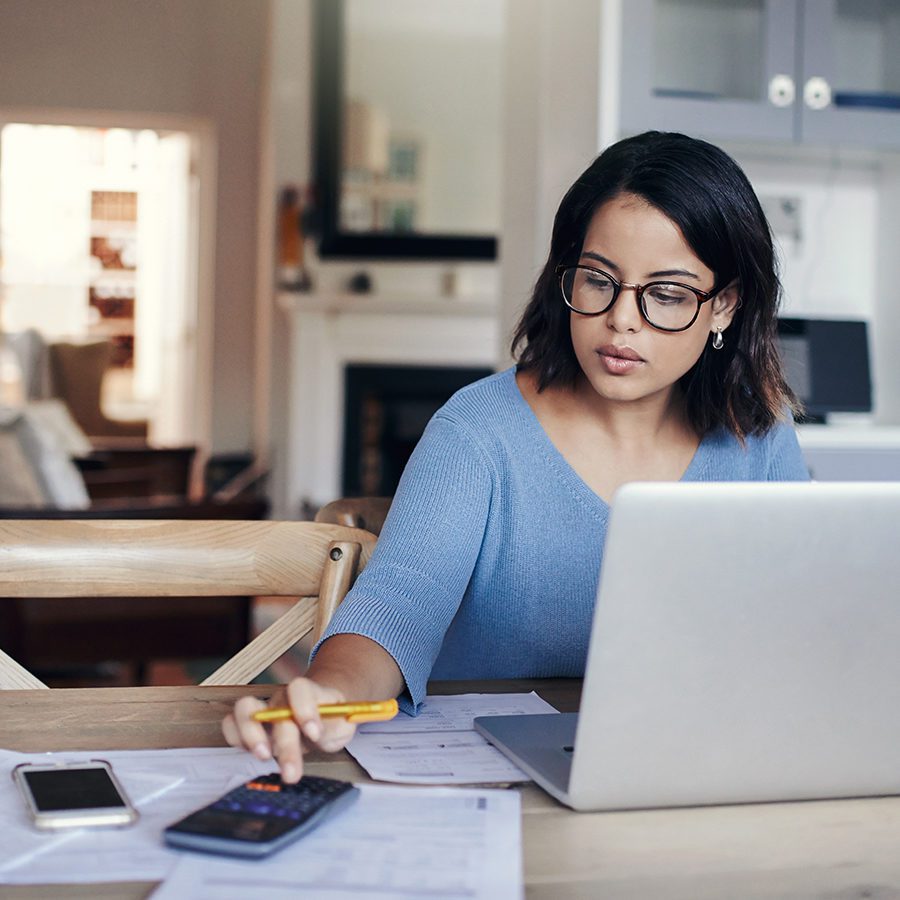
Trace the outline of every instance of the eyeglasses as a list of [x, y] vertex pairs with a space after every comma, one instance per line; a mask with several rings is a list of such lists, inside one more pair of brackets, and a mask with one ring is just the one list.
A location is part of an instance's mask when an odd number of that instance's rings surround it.
[[651, 326], [661, 331], [678, 332], [688, 329], [697, 319], [702, 304], [715, 296], [715, 291], [707, 292], [679, 283], [662, 281], [639, 284], [621, 282], [605, 271], [583, 265], [569, 266], [560, 265], [555, 270], [559, 277], [563, 298], [567, 306], [576, 313], [586, 316], [597, 316], [611, 309], [623, 288], [635, 289], [638, 308], [643, 319]]

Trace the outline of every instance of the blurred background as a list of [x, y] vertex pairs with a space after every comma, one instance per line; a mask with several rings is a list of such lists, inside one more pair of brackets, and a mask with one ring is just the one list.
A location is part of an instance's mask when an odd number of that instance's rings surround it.
[[785, 291], [781, 339], [792, 383], [808, 404], [800, 439], [815, 478], [900, 478], [900, 253], [900, 0], [179, 0], [5, 0], [0, 6], [0, 452], [0, 503], [6, 514], [165, 515], [306, 518], [340, 496], [389, 496], [427, 419], [459, 386], [509, 364], [508, 339], [547, 252], [553, 215], [564, 190], [603, 147], [622, 136], [652, 128], [682, 131], [720, 143], [742, 163], [763, 201], [778, 243]]

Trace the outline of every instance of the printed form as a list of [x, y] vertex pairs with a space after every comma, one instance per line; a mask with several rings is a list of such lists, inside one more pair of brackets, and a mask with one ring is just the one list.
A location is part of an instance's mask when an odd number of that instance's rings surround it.
[[533, 692], [513, 694], [470, 694], [426, 697], [418, 716], [414, 717], [402, 712], [390, 721], [362, 724], [347, 749], [374, 780], [412, 784], [505, 784], [525, 782], [531, 779], [474, 730], [473, 719], [478, 716], [559, 713]]
[[361, 795], [354, 804], [284, 850], [261, 861], [242, 861], [185, 852], [163, 885], [152, 896], [152, 900], [293, 900], [300, 896], [337, 900], [395, 900], [399, 898], [439, 900], [521, 900], [523, 893], [520, 800], [517, 792], [485, 789], [400, 787], [383, 785], [360, 785]]

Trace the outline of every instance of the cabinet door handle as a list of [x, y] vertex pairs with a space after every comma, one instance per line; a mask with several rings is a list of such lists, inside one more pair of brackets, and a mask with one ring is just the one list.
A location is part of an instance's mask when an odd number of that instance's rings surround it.
[[793, 78], [785, 74], [776, 74], [770, 81], [768, 87], [768, 97], [770, 102], [777, 107], [785, 107], [789, 106], [794, 102], [795, 96], [795, 84]]
[[804, 101], [809, 108], [816, 110], [826, 109], [831, 103], [832, 95], [830, 86], [824, 78], [817, 76], [813, 76], [806, 81], [804, 88]]

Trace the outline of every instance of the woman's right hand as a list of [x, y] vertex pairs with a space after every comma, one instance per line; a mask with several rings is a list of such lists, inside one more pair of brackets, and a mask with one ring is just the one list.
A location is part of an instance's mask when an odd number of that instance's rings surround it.
[[[322, 685], [311, 679], [300, 677], [292, 680], [285, 688], [278, 691], [267, 704], [255, 697], [245, 696], [236, 702], [233, 712], [226, 716], [222, 723], [222, 730], [228, 744], [248, 750], [261, 760], [276, 759], [281, 769], [282, 779], [287, 783], [295, 783], [302, 775], [302, 760], [304, 749], [316, 748], [326, 752], [334, 752], [343, 748], [354, 735], [356, 726], [341, 717], [321, 719], [317, 710], [320, 704], [346, 702], [346, 698], [337, 689]], [[267, 726], [252, 719], [253, 714], [263, 709], [280, 706], [291, 708], [294, 718], [277, 722]]]

